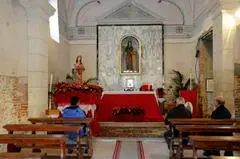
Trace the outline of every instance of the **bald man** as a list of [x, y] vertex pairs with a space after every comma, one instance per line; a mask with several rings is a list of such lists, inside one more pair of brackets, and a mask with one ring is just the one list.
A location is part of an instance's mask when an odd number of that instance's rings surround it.
[[223, 96], [219, 96], [214, 99], [214, 103], [213, 103], [216, 109], [212, 112], [211, 117], [213, 119], [227, 119], [231, 118], [231, 114], [227, 108], [225, 106], [225, 101]]
[[[217, 96], [214, 100], [213, 106], [214, 105], [216, 109], [212, 112], [211, 117], [213, 119], [229, 119], [231, 118], [231, 114], [227, 108], [225, 106], [225, 101], [223, 96]], [[220, 156], [220, 151], [218, 150], [205, 150], [203, 154], [205, 156], [212, 156], [210, 155]], [[232, 136], [232, 133], [228, 134], [230, 133], [214, 133], [216, 134], [211, 133], [211, 134], [208, 135], [221, 136]], [[224, 156], [233, 156], [233, 152], [231, 151], [225, 151], [224, 154]]]

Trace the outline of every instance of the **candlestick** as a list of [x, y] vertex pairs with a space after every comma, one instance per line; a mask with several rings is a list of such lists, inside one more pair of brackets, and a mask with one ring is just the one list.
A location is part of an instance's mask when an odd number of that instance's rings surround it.
[[192, 84], [191, 79], [191, 72], [190, 74], [190, 78], [189, 76], [190, 80], [190, 91], [191, 89]]
[[49, 92], [52, 92], [52, 86], [53, 78], [53, 74], [51, 73], [50, 77], [50, 81]]
[[51, 107], [51, 94], [49, 97], [49, 110], [53, 109]]

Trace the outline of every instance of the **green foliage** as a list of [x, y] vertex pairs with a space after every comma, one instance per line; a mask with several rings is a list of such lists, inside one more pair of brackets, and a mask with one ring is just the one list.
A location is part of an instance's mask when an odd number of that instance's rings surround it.
[[184, 75], [180, 72], [176, 70], [173, 69], [171, 73], [172, 75], [173, 73], [173, 78], [171, 79], [173, 86], [173, 92], [172, 92], [175, 98], [179, 97], [179, 91], [184, 89], [184, 87], [186, 87], [183, 82], [184, 80]]
[[66, 75], [66, 80], [73, 80], [73, 77], [69, 74]]
[[89, 78], [88, 80], [84, 81], [84, 84], [95, 83], [97, 84], [97, 78], [95, 77], [93, 78]]

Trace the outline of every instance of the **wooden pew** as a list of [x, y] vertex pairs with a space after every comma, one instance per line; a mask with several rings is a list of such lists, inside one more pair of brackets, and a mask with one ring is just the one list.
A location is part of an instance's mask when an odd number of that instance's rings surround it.
[[230, 157], [224, 156], [214, 156], [210, 158], [213, 159], [240, 159], [240, 157], [237, 156], [233, 157], [235, 156]]
[[203, 118], [190, 118], [192, 119], [183, 118], [175, 119], [177, 118], [173, 119], [169, 119], [169, 121], [173, 126], [180, 125], [231, 125], [237, 123], [239, 123], [240, 121], [239, 119], [219, 119]]
[[198, 158], [197, 154], [197, 150], [214, 149], [224, 150], [228, 150], [235, 151], [233, 150], [239, 151], [240, 149], [240, 136], [190, 136], [191, 141], [192, 139], [193, 145], [193, 158], [196, 159]]
[[187, 132], [191, 134], [195, 133], [196, 134], [209, 132], [207, 133], [220, 133], [222, 132], [227, 133], [231, 133], [235, 132], [239, 133], [240, 131], [240, 126], [224, 125], [225, 126], [221, 125], [177, 125], [176, 128], [179, 132], [180, 133], [180, 137], [178, 151], [179, 155], [183, 155], [183, 149], [190, 149], [193, 147], [191, 146], [185, 146], [182, 144], [183, 138], [182, 134], [185, 132]]
[[[78, 138], [76, 143], [77, 155], [80, 157], [78, 158], [82, 158], [83, 153], [82, 152], [80, 148], [80, 133], [79, 133], [82, 126], [76, 126], [64, 125], [46, 124], [12, 124], [8, 124], [2, 127], [7, 130], [9, 134], [12, 134], [17, 131], [29, 132], [29, 131], [33, 133], [34, 134], [36, 134], [36, 132], [71, 132], [75, 132], [78, 134]], [[8, 148], [8, 152], [9, 152], [12, 145], [9, 145]], [[32, 145], [32, 147], [35, 147], [40, 148], [42, 147], [37, 147], [36, 145]], [[53, 146], [50, 147], [53, 148], [57, 148], [59, 147]], [[24, 143], [26, 142], [21, 142]], [[44, 146], [45, 148], [45, 145]]]
[[[52, 145], [59, 145], [61, 151], [60, 156], [61, 159], [65, 159], [66, 157], [65, 152], [66, 146], [67, 140], [68, 142], [68, 137], [67, 137], [63, 135], [32, 135], [14, 134], [1, 134], [0, 137], [0, 143], [5, 144], [23, 144], [21, 143], [28, 144], [35, 144]], [[7, 154], [4, 155], [7, 156]], [[1, 157], [1, 153], [0, 155]]]
[[[29, 118], [28, 120], [33, 124], [65, 124], [78, 125], [82, 125], [86, 124], [89, 129], [90, 133], [89, 132], [90, 136], [81, 137], [81, 139], [86, 140], [87, 140], [88, 144], [88, 155], [91, 156], [92, 156], [93, 150], [92, 141], [91, 130], [89, 125], [92, 120], [94, 119], [90, 118]], [[84, 144], [81, 145], [85, 146]]]
[[173, 153], [174, 155], [174, 150], [178, 148], [178, 146], [174, 146], [175, 144], [175, 140], [179, 140], [174, 138], [174, 127], [176, 127], [178, 125], [235, 125], [240, 122], [240, 120], [238, 119], [220, 119], [202, 118], [193, 118], [189, 119], [185, 118], [176, 118], [174, 119], [169, 119], [169, 121], [171, 124], [171, 126], [167, 129], [172, 132], [171, 133], [172, 135], [169, 140], [170, 140], [170, 157]]
[[43, 155], [34, 153], [0, 153], [0, 159], [43, 159]]
[[83, 124], [87, 124], [89, 125], [89, 124], [92, 120], [92, 118], [81, 118], [83, 119], [79, 118], [29, 118], [28, 120], [33, 124], [37, 124], [39, 123], [44, 124], [42, 123], [49, 124], [81, 124], [79, 125]]

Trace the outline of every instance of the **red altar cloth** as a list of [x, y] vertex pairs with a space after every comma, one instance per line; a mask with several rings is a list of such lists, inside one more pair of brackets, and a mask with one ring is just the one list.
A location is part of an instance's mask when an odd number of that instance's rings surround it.
[[61, 92], [54, 95], [54, 103], [59, 106], [60, 105], [68, 105], [70, 104], [70, 100], [72, 96], [76, 96], [79, 97], [80, 101], [80, 104], [99, 104], [100, 102], [101, 97], [102, 93], [96, 92], [84, 92], [72, 90], [72, 91], [65, 92]]
[[179, 95], [185, 99], [185, 102], [191, 102], [193, 107], [192, 117], [194, 118], [198, 117], [198, 104], [197, 106], [198, 102], [198, 95], [197, 91], [180, 91], [179, 93], [181, 94]]
[[112, 109], [115, 107], [129, 107], [127, 108], [135, 107], [139, 107], [143, 109], [144, 111], [144, 115], [143, 122], [148, 122], [146, 121], [153, 122], [160, 122], [164, 120], [159, 107], [157, 103], [157, 100], [155, 95], [154, 92], [107, 92], [103, 94], [103, 95], [97, 111], [95, 113], [95, 119], [100, 122], [107, 122], [111, 121], [115, 118], [112, 113]]

